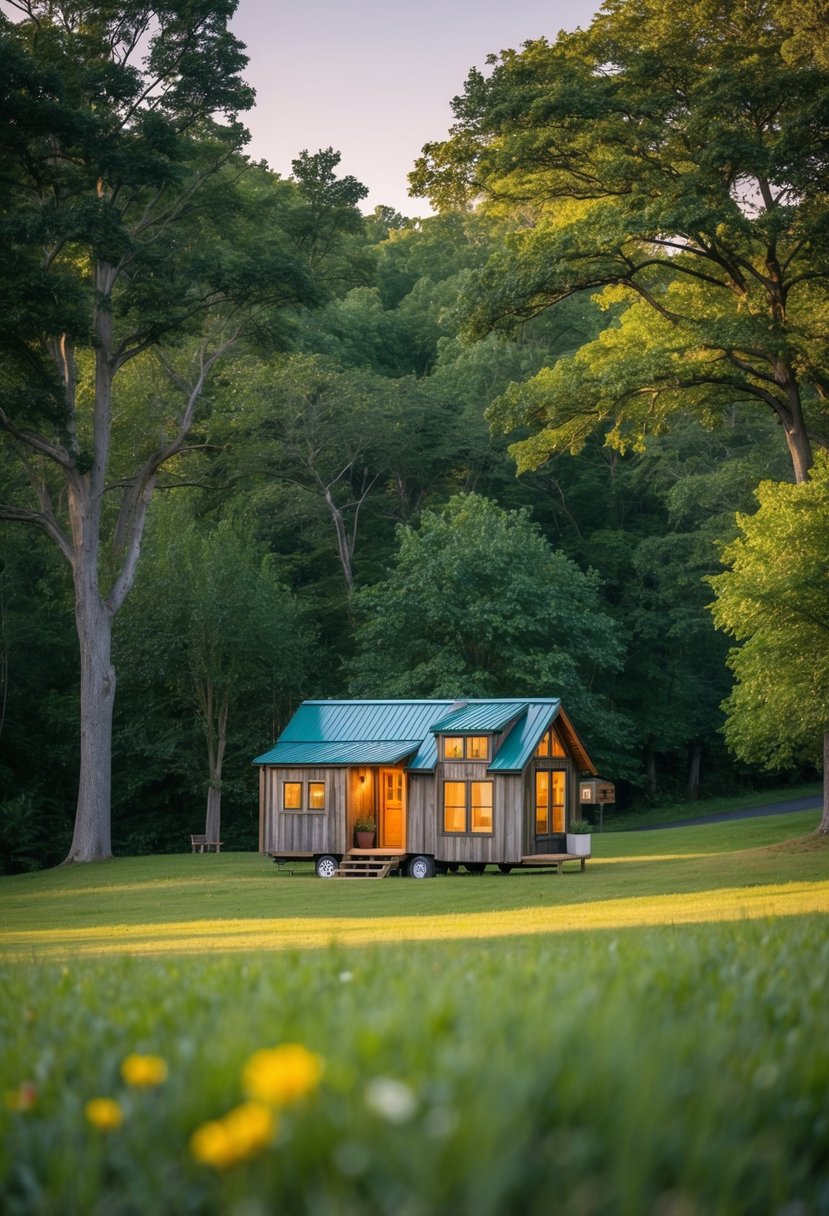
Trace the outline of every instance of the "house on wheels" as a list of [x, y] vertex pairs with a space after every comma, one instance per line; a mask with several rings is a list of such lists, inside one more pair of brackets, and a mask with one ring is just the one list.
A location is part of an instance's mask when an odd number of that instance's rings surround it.
[[[596, 769], [557, 698], [456, 700], [309, 701], [302, 703], [273, 748], [253, 761], [260, 766], [260, 852], [277, 859], [313, 858], [319, 877], [382, 875], [399, 869], [413, 877], [424, 878], [461, 865], [476, 872], [493, 863], [504, 869], [566, 858], [565, 837], [571, 825], [580, 820], [585, 798], [580, 792], [580, 778], [596, 778]], [[374, 829], [367, 847], [355, 848], [356, 827]]]

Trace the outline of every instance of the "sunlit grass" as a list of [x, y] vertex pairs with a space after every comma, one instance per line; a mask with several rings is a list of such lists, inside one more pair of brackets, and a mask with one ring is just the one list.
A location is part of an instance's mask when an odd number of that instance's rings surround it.
[[[4, 1216], [268, 1216], [506, 1216], [759, 1216], [824, 1212], [829, 1050], [825, 1033], [825, 977], [829, 969], [829, 851], [809, 814], [643, 836], [597, 837], [586, 872], [462, 875], [431, 881], [321, 882], [304, 867], [291, 876], [251, 854], [141, 858], [0, 880], [0, 1209]], [[250, 1059], [284, 1042], [301, 1045], [323, 1062], [318, 1086], [298, 1106], [269, 1113], [249, 1105]]]

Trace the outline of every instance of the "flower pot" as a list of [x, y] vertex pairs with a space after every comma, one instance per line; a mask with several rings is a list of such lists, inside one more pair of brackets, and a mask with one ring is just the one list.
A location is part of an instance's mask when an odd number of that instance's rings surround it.
[[582, 856], [587, 857], [591, 856], [591, 844], [592, 838], [590, 834], [568, 833], [566, 835], [566, 849], [569, 854], [581, 857]]
[[373, 848], [375, 844], [375, 832], [365, 831], [355, 831], [356, 847], [361, 848]]

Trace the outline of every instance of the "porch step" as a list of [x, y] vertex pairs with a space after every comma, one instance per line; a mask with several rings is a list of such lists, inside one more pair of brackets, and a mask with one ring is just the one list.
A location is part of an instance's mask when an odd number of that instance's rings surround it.
[[334, 877], [348, 879], [370, 879], [386, 877], [392, 870], [396, 870], [399, 866], [401, 861], [401, 850], [385, 853], [375, 850], [353, 850], [344, 856]]

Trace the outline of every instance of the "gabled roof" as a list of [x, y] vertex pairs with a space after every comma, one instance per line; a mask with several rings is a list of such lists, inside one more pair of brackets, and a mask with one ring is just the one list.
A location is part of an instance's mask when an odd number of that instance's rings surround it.
[[554, 721], [580, 768], [595, 774], [596, 770], [557, 698], [514, 698], [510, 699], [306, 701], [299, 707], [274, 747], [254, 760], [254, 764], [300, 766], [391, 765], [410, 757], [407, 767], [415, 771], [430, 771], [437, 765], [437, 734], [496, 733], [514, 723], [488, 767], [489, 772], [520, 773], [531, 758], [543, 734]]
[[526, 702], [512, 699], [503, 701], [471, 701], [454, 708], [449, 714], [432, 724], [430, 728], [433, 733], [461, 734], [466, 733], [500, 731], [526, 707]]

